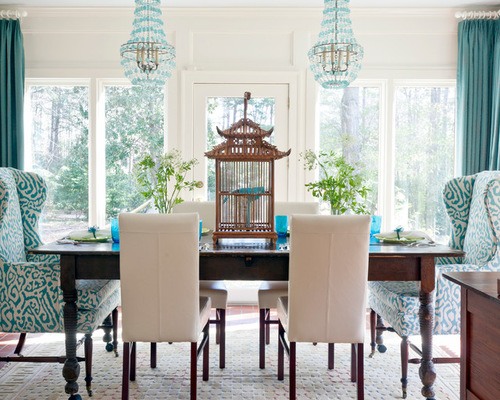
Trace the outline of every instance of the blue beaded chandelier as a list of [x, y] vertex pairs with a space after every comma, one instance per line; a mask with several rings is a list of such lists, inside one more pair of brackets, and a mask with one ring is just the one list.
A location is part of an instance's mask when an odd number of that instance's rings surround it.
[[167, 43], [165, 33], [163, 29], [162, 13], [160, 7], [160, 0], [135, 0], [136, 5], [134, 15], [133, 27], [129, 41], [121, 46], [120, 53], [122, 58], [121, 62], [126, 76], [130, 80], [133, 85], [152, 86], [164, 86], [166, 79], [170, 77], [175, 66], [175, 48]]
[[353, 34], [349, 7], [348, 9], [349, 0], [325, 0], [324, 4], [323, 19], [319, 36], [318, 41], [308, 52], [308, 57], [310, 61], [310, 67], [314, 75], [315, 80], [323, 87], [327, 89], [332, 88], [345, 88], [356, 78], [361, 67], [361, 62], [364, 54], [363, 49], [357, 42]]

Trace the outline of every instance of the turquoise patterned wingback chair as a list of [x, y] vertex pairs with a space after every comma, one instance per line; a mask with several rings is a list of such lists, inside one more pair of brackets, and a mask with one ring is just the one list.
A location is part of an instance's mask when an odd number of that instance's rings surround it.
[[[29, 250], [41, 244], [38, 228], [38, 223], [47, 194], [47, 188], [44, 181], [39, 175], [10, 168], [0, 168], [0, 331], [8, 333], [21, 333], [21, 337], [15, 353], [20, 354], [27, 333], [63, 332], [63, 300], [59, 279], [60, 272], [59, 257], [55, 255], [40, 255], [30, 254]], [[113, 314], [113, 325], [116, 329], [117, 312], [116, 308], [120, 302], [119, 281], [114, 281], [97, 280], [77, 282], [78, 298], [78, 318], [77, 331], [85, 335], [85, 353], [87, 372], [87, 388], [90, 393], [91, 370], [92, 332], [97, 329], [109, 315]], [[113, 346], [107, 346], [108, 350], [116, 350], [117, 345], [115, 329]], [[30, 362], [30, 357], [23, 357], [23, 361]], [[112, 342], [108, 332], [106, 341]], [[58, 360], [47, 357], [48, 362]]]
[[[500, 171], [485, 171], [475, 175], [456, 178], [449, 181], [443, 191], [443, 200], [451, 222], [450, 247], [465, 251], [465, 258], [436, 258], [436, 286], [434, 300], [435, 311], [434, 326], [434, 334], [456, 334], [460, 332], [460, 287], [441, 276], [443, 273], [453, 271], [500, 271], [500, 255], [497, 249], [500, 236]], [[418, 313], [419, 309], [419, 284], [415, 282], [369, 282], [369, 307], [402, 337], [402, 366], [403, 398], [406, 392], [406, 365], [408, 358], [408, 337], [420, 334]], [[386, 351], [379, 336], [377, 340], [379, 352]], [[376, 344], [372, 343], [372, 355]], [[372, 325], [372, 333], [376, 329]]]

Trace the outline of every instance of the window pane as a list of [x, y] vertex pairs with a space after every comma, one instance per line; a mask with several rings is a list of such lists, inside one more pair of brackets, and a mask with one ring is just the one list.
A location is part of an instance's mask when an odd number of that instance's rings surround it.
[[106, 211], [107, 217], [115, 216], [121, 211], [130, 211], [145, 202], [144, 198], [140, 193], [135, 180], [133, 170], [135, 164], [146, 154], [158, 155], [162, 153], [164, 148], [164, 92], [162, 87], [150, 87], [146, 90], [138, 86], [105, 86], [105, 124], [106, 146]]
[[40, 223], [40, 233], [43, 241], [48, 242], [62, 237], [74, 229], [87, 229], [88, 216], [88, 86], [30, 86], [27, 95], [31, 103], [31, 108], [27, 110], [28, 129], [31, 133], [32, 164], [33, 170], [41, 175], [46, 179], [48, 187], [48, 197]]
[[[368, 186], [371, 190], [368, 197], [370, 209], [372, 214], [377, 211], [378, 188], [379, 132], [379, 112], [380, 92], [379, 88], [371, 87], [349, 87], [342, 90], [331, 90], [321, 89], [319, 99], [319, 119], [320, 123], [319, 144], [320, 151], [333, 151], [344, 156], [348, 162], [356, 164], [367, 180]], [[327, 209], [329, 205], [323, 204], [322, 209]]]
[[[229, 128], [230, 126], [244, 117], [244, 101], [242, 97], [207, 97], [207, 138], [206, 149], [209, 150], [224, 140], [217, 132], [217, 127], [222, 130]], [[275, 99], [270, 97], [268, 98], [260, 98], [256, 97], [249, 100], [247, 110], [247, 117], [260, 125], [261, 129], [268, 130], [275, 125]], [[211, 159], [207, 159], [207, 201], [215, 201], [215, 160]], [[267, 140], [271, 143], [274, 143], [274, 137], [272, 134]]]
[[396, 221], [406, 229], [415, 229], [425, 231], [437, 240], [443, 241], [448, 232], [448, 220], [442, 200], [442, 191], [446, 182], [453, 176], [454, 166], [454, 143], [455, 87], [397, 87], [395, 94], [395, 184], [394, 192], [396, 209]]

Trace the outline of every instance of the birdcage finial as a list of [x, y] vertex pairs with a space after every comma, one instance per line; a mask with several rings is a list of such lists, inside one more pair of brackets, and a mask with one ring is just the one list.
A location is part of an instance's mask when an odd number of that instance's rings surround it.
[[244, 119], [246, 122], [247, 118], [247, 112], [248, 100], [250, 100], [251, 96], [251, 92], [245, 92], [244, 95]]

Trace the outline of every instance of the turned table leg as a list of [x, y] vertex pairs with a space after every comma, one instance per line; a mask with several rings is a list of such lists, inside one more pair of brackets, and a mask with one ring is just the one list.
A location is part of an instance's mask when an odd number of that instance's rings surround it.
[[420, 295], [420, 301], [419, 318], [422, 343], [422, 357], [419, 370], [419, 374], [423, 387], [420, 393], [429, 400], [435, 400], [435, 392], [433, 387], [436, 377], [436, 372], [433, 361], [433, 352], [432, 348], [433, 342], [434, 310], [433, 300], [435, 284], [435, 266], [433, 257], [427, 257], [422, 259], [422, 267], [421, 271], [422, 275]]
[[76, 337], [77, 319], [77, 292], [75, 282], [75, 257], [62, 255], [61, 258], [61, 287], [63, 292], [64, 306], [64, 324], [65, 338], [66, 360], [63, 367], [63, 377], [66, 379], [65, 392], [70, 395], [69, 400], [81, 400], [81, 396], [77, 393], [79, 389], [77, 381], [80, 373], [80, 366], [76, 357], [77, 341]]

